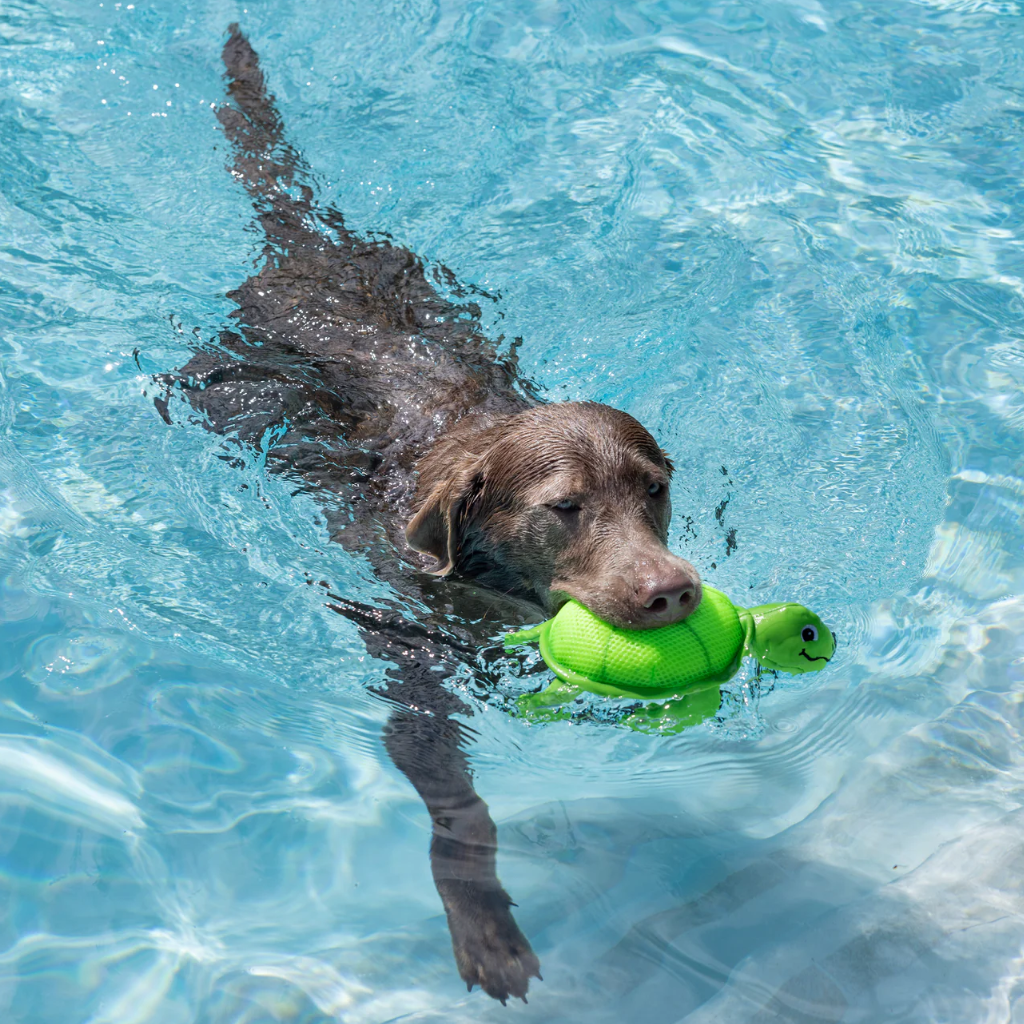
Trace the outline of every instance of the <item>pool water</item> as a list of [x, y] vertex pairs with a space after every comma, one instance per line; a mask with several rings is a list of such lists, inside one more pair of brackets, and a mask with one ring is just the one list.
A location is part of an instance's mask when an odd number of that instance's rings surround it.
[[[1017, 0], [686, 0], [589, 3], [575, 0], [386, 0], [370, 7], [327, 0], [7, 1], [0, 20], [0, 1018], [30, 1024], [487, 1022], [1004, 1022], [1024, 1020], [1024, 200], [1024, 18]], [[499, 826], [499, 872], [543, 967], [528, 1004], [503, 1007], [460, 983], [428, 864], [429, 818], [380, 740], [388, 708], [368, 691], [384, 673], [306, 574], [370, 604], [389, 597], [364, 560], [329, 543], [316, 500], [265, 469], [265, 451], [227, 461], [224, 438], [156, 415], [153, 375], [176, 368], [223, 326], [261, 248], [212, 109], [225, 95], [218, 53], [231, 20], [252, 34], [292, 141], [353, 229], [381, 231], [498, 299], [483, 305], [490, 332], [523, 339], [521, 365], [553, 398], [609, 401], [643, 420], [677, 462], [671, 544], [741, 605], [796, 598], [820, 612], [841, 638], [836, 660], [820, 675], [735, 678], [718, 719], [671, 738], [638, 734], [581, 712], [574, 721], [530, 725], [466, 679], [453, 680], [473, 706], [475, 782]]]

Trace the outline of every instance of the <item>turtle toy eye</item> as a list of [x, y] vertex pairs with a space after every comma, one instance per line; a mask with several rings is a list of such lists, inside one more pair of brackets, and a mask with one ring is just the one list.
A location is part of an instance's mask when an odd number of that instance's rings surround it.
[[818, 638], [818, 631], [813, 625], [805, 625], [801, 632], [801, 637], [804, 642], [815, 642]]
[[652, 482], [648, 488], [648, 494], [652, 496], [657, 496], [663, 489], [663, 485], [659, 482]]

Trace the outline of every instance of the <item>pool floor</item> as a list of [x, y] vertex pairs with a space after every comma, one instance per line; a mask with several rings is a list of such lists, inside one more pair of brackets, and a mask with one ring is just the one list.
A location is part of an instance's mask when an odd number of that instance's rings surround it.
[[[716, 1024], [1024, 1022], [1024, 205], [1024, 17], [1016, 0], [886, 0], [584, 3], [579, 0], [387, 0], [373, 7], [322, 0], [92, 2], [13, 0], [0, 7], [0, 926], [0, 1019], [18, 1024], [213, 1024], [539, 1021]], [[570, 720], [534, 725], [510, 712], [521, 678], [450, 680], [470, 707], [474, 782], [498, 825], [498, 870], [545, 977], [507, 1008], [461, 983], [427, 857], [431, 824], [414, 790], [387, 757], [381, 734], [389, 709], [373, 692], [386, 671], [309, 578], [372, 606], [394, 597], [362, 558], [328, 542], [321, 505], [267, 466], [267, 455], [155, 410], [156, 382], [231, 323], [228, 293], [250, 275], [262, 249], [214, 112], [226, 95], [219, 52], [230, 21], [239, 21], [257, 46], [291, 141], [315, 174], [318, 201], [338, 207], [355, 232], [383, 232], [475, 290], [490, 335], [521, 339], [520, 367], [550, 398], [607, 401], [645, 422], [677, 464], [670, 544], [740, 605], [799, 599], [839, 631], [839, 652], [826, 671], [808, 676], [737, 675], [715, 720], [672, 737], [634, 733], [581, 703]]]

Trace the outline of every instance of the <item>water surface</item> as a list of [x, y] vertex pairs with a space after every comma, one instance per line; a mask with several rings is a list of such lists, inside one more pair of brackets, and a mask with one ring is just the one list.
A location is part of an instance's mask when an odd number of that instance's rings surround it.
[[[0, 1005], [5, 1019], [34, 1024], [455, 1021], [833, 1022], [1022, 1020], [1024, 819], [1024, 271], [1021, 182], [1024, 148], [1024, 23], [1018, 3], [957, 0], [624, 3], [388, 0], [373, 7], [316, 0], [113, 3], [13, 0], [0, 8], [0, 914]], [[329, 544], [315, 500], [199, 426], [164, 424], [152, 407], [153, 375], [176, 367], [227, 323], [228, 299], [261, 251], [212, 109], [224, 95], [218, 51], [232, 19], [252, 34], [293, 142], [353, 229], [382, 231], [480, 290], [491, 334], [522, 338], [521, 365], [553, 398], [609, 401], [645, 421], [678, 463], [671, 543], [740, 604], [799, 598], [839, 629], [839, 657], [819, 676], [735, 679], [718, 720], [674, 738], [645, 736], [590, 719], [534, 727], [507, 713], [503, 698], [456, 679], [474, 707], [476, 783], [500, 825], [499, 871], [544, 968], [526, 1006], [505, 1009], [460, 984], [427, 860], [428, 816], [380, 743], [387, 709], [367, 692], [383, 676], [346, 621], [328, 610], [310, 575], [370, 604], [389, 596], [361, 559]]]

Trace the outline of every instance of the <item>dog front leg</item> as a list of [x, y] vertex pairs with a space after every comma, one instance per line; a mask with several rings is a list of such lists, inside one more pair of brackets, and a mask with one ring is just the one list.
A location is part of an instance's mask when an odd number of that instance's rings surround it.
[[540, 978], [538, 959], [511, 914], [512, 902], [496, 875], [497, 832], [485, 802], [475, 793], [468, 770], [461, 727], [448, 717], [396, 707], [385, 730], [385, 745], [394, 763], [405, 774], [426, 804], [432, 823], [430, 858], [434, 881], [446, 913], [458, 970], [469, 988], [478, 983], [488, 994], [504, 1003], [510, 995], [525, 1000], [531, 975]]

